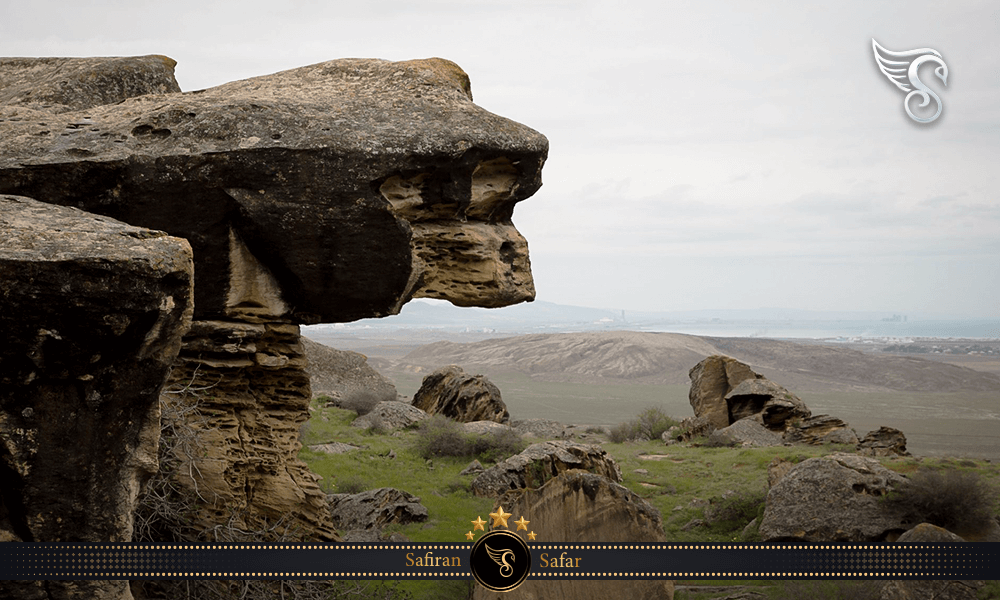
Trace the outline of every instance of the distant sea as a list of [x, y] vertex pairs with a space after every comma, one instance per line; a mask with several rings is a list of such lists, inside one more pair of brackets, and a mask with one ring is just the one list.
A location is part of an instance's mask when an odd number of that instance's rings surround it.
[[670, 332], [719, 337], [748, 337], [821, 339], [842, 338], [846, 341], [852, 339], [902, 339], [925, 338], [1000, 339], [1000, 320], [983, 320], [857, 321], [846, 320], [840, 321], [765, 320], [759, 321], [715, 320], [705, 321], [663, 322], [637, 327], [642, 331]]

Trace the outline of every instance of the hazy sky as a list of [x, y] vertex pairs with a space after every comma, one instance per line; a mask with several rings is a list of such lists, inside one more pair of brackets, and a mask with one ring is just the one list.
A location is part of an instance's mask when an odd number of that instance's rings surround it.
[[[997, 2], [671, 2], [419, 0], [338, 2], [46, 1], [0, 0], [0, 56], [77, 56], [165, 54], [177, 60], [176, 77], [185, 92], [340, 57], [373, 57], [397, 60], [438, 56], [454, 60], [470, 74], [476, 104], [544, 132], [552, 144], [541, 191], [517, 207], [513, 220], [529, 242], [539, 300], [586, 306], [646, 310], [779, 307], [824, 310], [866, 310], [1000, 317], [1000, 6]], [[904, 95], [875, 68], [871, 38], [894, 52], [929, 47], [939, 51], [950, 69], [947, 88], [926, 67], [921, 77], [944, 101], [943, 115], [931, 125], [917, 125], [903, 113]]]

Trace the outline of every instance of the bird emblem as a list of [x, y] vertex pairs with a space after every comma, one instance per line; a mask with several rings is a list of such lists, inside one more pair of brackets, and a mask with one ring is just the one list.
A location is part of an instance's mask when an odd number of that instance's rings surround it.
[[512, 575], [513, 571], [513, 567], [507, 563], [507, 556], [509, 555], [511, 563], [515, 561], [515, 559], [513, 551], [509, 549], [499, 550], [494, 550], [487, 545], [485, 545], [489, 557], [500, 566], [500, 575], [504, 577], [508, 577]]
[[[895, 85], [904, 92], [908, 92], [904, 100], [904, 107], [910, 118], [920, 123], [928, 123], [937, 119], [944, 108], [940, 97], [920, 80], [918, 72], [923, 63], [932, 62], [939, 65], [933, 72], [947, 87], [948, 68], [939, 52], [929, 48], [924, 48], [901, 52], [894, 52], [886, 49], [872, 37], [873, 52], [880, 71]], [[910, 99], [914, 96], [919, 96], [922, 101], [918, 106], [922, 108], [928, 105], [932, 97], [938, 106], [934, 115], [926, 118], [915, 115], [910, 108]]]

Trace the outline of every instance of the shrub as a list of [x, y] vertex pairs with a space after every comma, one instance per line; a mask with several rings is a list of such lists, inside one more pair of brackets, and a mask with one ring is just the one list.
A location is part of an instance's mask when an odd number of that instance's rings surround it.
[[482, 462], [500, 462], [523, 451], [527, 445], [521, 437], [512, 429], [508, 428], [502, 431], [473, 437], [470, 441], [470, 447], [471, 453], [477, 456]]
[[614, 443], [644, 439], [655, 440], [660, 438], [662, 434], [674, 426], [679, 425], [678, 421], [668, 416], [660, 407], [649, 407], [641, 412], [635, 419], [613, 426], [610, 431], [610, 440]]
[[356, 494], [364, 491], [368, 489], [368, 484], [358, 476], [348, 476], [337, 480], [336, 487], [336, 493], [352, 494]]
[[740, 533], [756, 518], [762, 518], [765, 507], [766, 491], [762, 490], [745, 490], [731, 495], [714, 503], [710, 509], [706, 511], [706, 517], [711, 523], [711, 529], [720, 533]]
[[463, 432], [460, 425], [451, 419], [438, 415], [433, 415], [420, 423], [415, 448], [419, 456], [426, 459], [447, 456], [461, 457], [466, 456], [476, 456], [484, 461], [497, 462], [520, 452], [526, 447], [521, 437], [510, 428], [498, 433], [490, 433], [482, 435], [468, 435]]
[[992, 497], [977, 473], [954, 470], [939, 471], [928, 469], [922, 469], [914, 474], [906, 484], [886, 497], [886, 502], [904, 513], [904, 518], [915, 524], [925, 522], [953, 531], [973, 530], [981, 528], [986, 521], [992, 517]]
[[355, 411], [359, 417], [360, 416], [367, 414], [380, 402], [396, 400], [395, 395], [391, 390], [374, 390], [366, 388], [355, 388], [345, 391], [339, 403], [341, 408]]

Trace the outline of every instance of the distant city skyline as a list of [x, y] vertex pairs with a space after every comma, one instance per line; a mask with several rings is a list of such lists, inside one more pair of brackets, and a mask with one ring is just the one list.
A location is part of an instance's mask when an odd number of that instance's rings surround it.
[[[438, 56], [455, 61], [469, 73], [476, 103], [546, 134], [551, 145], [541, 191], [515, 208], [514, 223], [528, 240], [539, 300], [571, 305], [646, 311], [783, 308], [1000, 318], [1000, 171], [994, 165], [1000, 150], [1000, 33], [995, 2], [886, 2], [874, 3], [607, 2], [569, 0], [306, 2], [66, 2], [6, 2], [0, 28], [0, 56], [80, 56], [164, 54], [177, 60], [177, 79], [185, 92], [340, 57], [370, 57], [400, 60]], [[928, 126], [913, 122], [904, 111], [901, 92], [877, 69], [871, 38], [891, 51], [935, 48], [950, 67], [947, 88], [928, 70], [923, 79], [943, 100], [942, 116]]]

